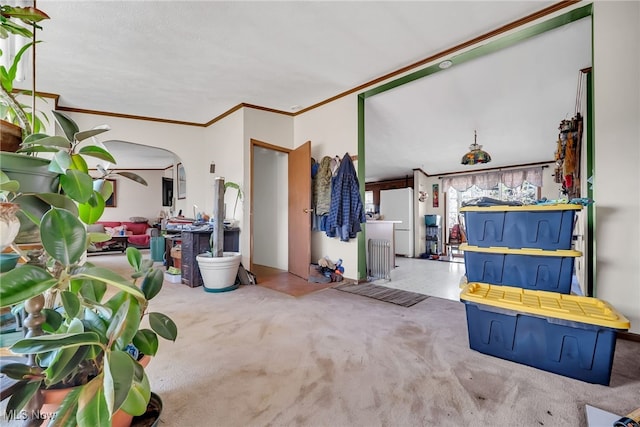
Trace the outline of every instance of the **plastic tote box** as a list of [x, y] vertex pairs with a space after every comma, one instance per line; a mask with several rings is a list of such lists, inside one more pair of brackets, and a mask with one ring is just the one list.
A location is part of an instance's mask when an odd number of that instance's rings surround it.
[[579, 204], [557, 204], [555, 205], [500, 206], [481, 207], [467, 206], [459, 210], [464, 214], [468, 244], [476, 246], [487, 247], [495, 246], [514, 248], [536, 248], [548, 250], [571, 249], [575, 212], [583, 208]]
[[503, 286], [474, 283], [470, 283], [462, 289], [460, 300], [465, 303], [470, 347], [483, 353], [591, 383], [609, 385], [611, 370], [615, 348], [617, 330], [628, 330], [630, 322], [604, 301], [595, 298], [562, 294]]
[[559, 250], [549, 251], [538, 249], [515, 249], [495, 247], [487, 248], [462, 244], [458, 248], [464, 252], [464, 256], [467, 280], [471, 282], [482, 282], [492, 284], [513, 286], [530, 289], [557, 292], [569, 295], [571, 289], [575, 258], [582, 256], [581, 252], [573, 250]]

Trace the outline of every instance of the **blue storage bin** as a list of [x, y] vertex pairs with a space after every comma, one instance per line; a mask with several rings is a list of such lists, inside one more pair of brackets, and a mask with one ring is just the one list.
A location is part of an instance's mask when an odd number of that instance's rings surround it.
[[464, 207], [459, 210], [464, 214], [467, 240], [472, 245], [484, 247], [499, 246], [513, 248], [536, 248], [548, 250], [571, 249], [575, 212], [581, 209], [582, 205], [566, 204], [557, 205], [502, 206], [480, 207]]
[[485, 248], [463, 244], [459, 248], [464, 252], [464, 256], [467, 281], [472, 282], [482, 282], [491, 284], [513, 286], [528, 289], [558, 292], [564, 294], [569, 294], [571, 290], [574, 262], [575, 258], [581, 256], [581, 252], [573, 250], [561, 250], [549, 251], [534, 249]]
[[608, 303], [594, 298], [528, 290], [504, 286], [470, 283], [461, 292], [461, 301], [465, 304], [470, 348], [479, 352], [591, 383], [609, 385], [615, 347], [617, 330], [627, 330], [630, 324], [626, 318], [615, 311]]

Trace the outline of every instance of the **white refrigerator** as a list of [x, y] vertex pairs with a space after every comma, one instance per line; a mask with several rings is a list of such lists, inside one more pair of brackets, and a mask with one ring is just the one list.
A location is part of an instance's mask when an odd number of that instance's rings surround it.
[[401, 188], [403, 189], [380, 190], [380, 213], [383, 220], [394, 221], [401, 221], [395, 224], [394, 231], [396, 255], [402, 255], [408, 257], [414, 257], [414, 233], [413, 192], [413, 188]]

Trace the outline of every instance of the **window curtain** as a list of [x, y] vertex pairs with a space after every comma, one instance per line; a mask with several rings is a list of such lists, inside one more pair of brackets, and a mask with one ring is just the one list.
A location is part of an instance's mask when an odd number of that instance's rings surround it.
[[499, 171], [493, 171], [484, 173], [461, 175], [442, 178], [443, 191], [447, 191], [451, 187], [459, 191], [465, 191], [474, 185], [483, 190], [488, 190], [501, 183], [510, 188], [518, 187], [525, 181], [526, 181], [538, 187], [542, 187], [542, 167], [534, 167], [530, 168], [518, 169]]

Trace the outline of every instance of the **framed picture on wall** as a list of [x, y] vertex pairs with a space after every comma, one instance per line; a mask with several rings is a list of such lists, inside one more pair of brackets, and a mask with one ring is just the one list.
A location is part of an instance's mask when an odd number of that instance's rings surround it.
[[177, 168], [177, 199], [186, 199], [186, 175], [184, 167], [182, 163], [178, 163]]
[[433, 207], [439, 207], [439, 185], [437, 184], [433, 184], [432, 189], [432, 193]]
[[112, 185], [113, 189], [113, 191], [111, 195], [105, 202], [105, 207], [117, 207], [117, 190], [116, 192], [117, 186], [116, 188], [117, 180], [107, 179]]

